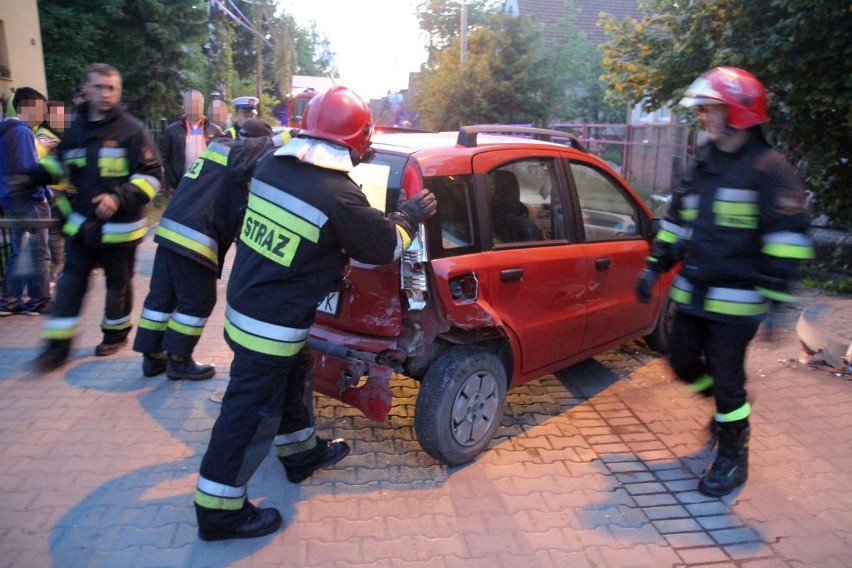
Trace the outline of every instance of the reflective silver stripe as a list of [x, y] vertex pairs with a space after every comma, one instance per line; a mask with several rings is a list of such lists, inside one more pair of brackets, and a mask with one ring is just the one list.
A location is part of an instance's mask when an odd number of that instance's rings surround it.
[[700, 196], [694, 194], [690, 194], [682, 198], [681, 203], [683, 208], [692, 209], [697, 209], [699, 205], [700, 201]]
[[781, 244], [808, 247], [812, 246], [813, 242], [807, 235], [800, 233], [784, 231], [780, 231], [763, 235], [762, 240], [764, 244]]
[[43, 329], [62, 330], [72, 329], [76, 326], [79, 318], [77, 317], [67, 317], [63, 318], [51, 318], [45, 321], [43, 325]]
[[165, 322], [170, 318], [170, 314], [166, 313], [143, 308], [142, 312], [140, 317], [147, 319], [151, 321], [160, 322]]
[[147, 182], [158, 192], [160, 191], [161, 187], [161, 182], [155, 177], [149, 175], [141, 174], [134, 174], [130, 177], [130, 181], [134, 180], [139, 179], [143, 180]]
[[167, 218], [161, 218], [160, 225], [165, 228], [180, 234], [209, 248], [218, 255], [218, 244], [215, 240], [201, 232]]
[[196, 327], [201, 327], [205, 325], [208, 318], [204, 317], [198, 317], [180, 313], [175, 311], [171, 316], [172, 320], [178, 323], [189, 326]]
[[100, 147], [98, 154], [99, 157], [120, 158], [127, 156], [127, 148], [116, 148]]
[[129, 322], [131, 318], [130, 315], [117, 319], [109, 319], [105, 317], [103, 319], [103, 325], [113, 326]]
[[297, 342], [306, 340], [309, 333], [309, 329], [290, 328], [291, 327], [281, 326], [258, 320], [237, 311], [228, 304], [226, 307], [226, 318], [234, 325], [241, 330], [252, 334], [259, 337], [281, 342]]
[[85, 216], [75, 211], [68, 217], [68, 222], [78, 226], [83, 224], [86, 220]]
[[303, 442], [309, 439], [315, 433], [315, 427], [312, 426], [289, 434], [280, 434], [275, 436], [274, 441], [274, 445], [278, 446], [283, 445]]
[[240, 498], [246, 495], [247, 486], [235, 487], [211, 481], [199, 475], [197, 485], [197, 489], [209, 495], [227, 498]]
[[104, 223], [102, 230], [102, 234], [110, 234], [114, 233], [116, 234], [129, 233], [139, 229], [145, 228], [147, 223], [145, 219], [141, 219], [131, 223]]
[[68, 150], [63, 153], [63, 160], [77, 159], [86, 157], [86, 148], [76, 148]]
[[720, 187], [716, 191], [716, 199], [718, 200], [732, 202], [757, 202], [759, 199], [759, 192], [752, 190]]
[[694, 289], [693, 285], [684, 277], [679, 275], [675, 277], [672, 285], [677, 288], [691, 293]]
[[219, 142], [212, 142], [207, 148], [207, 150], [218, 153], [224, 156], [228, 157], [231, 150], [231, 148], [223, 144]]
[[716, 287], [709, 287], [705, 297], [710, 300], [720, 300], [738, 303], [749, 303], [760, 304], [765, 301], [764, 296], [759, 292], [755, 290], [750, 290]]
[[684, 229], [679, 225], [665, 220], [661, 220], [659, 229], [668, 231], [673, 233], [676, 235], [681, 236]]
[[250, 188], [251, 193], [271, 202], [288, 211], [304, 219], [317, 227], [322, 228], [328, 220], [327, 215], [320, 210], [312, 206], [297, 198], [283, 192], [259, 180], [253, 179]]

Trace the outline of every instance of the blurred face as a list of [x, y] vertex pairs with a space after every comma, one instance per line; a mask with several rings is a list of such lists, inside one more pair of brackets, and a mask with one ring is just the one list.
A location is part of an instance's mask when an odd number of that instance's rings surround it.
[[203, 116], [204, 100], [203, 95], [198, 91], [191, 91], [184, 94], [184, 111], [190, 122], [196, 122]]
[[65, 114], [65, 110], [63, 105], [52, 105], [48, 111], [48, 123], [54, 130], [61, 131], [68, 127], [70, 121], [68, 119]]
[[95, 73], [90, 73], [87, 78], [85, 86], [86, 97], [90, 105], [90, 111], [99, 114], [105, 114], [114, 108], [120, 102], [122, 91], [122, 87], [120, 75], [103, 75]]
[[212, 101], [207, 111], [207, 116], [211, 121], [220, 126], [224, 125], [226, 123], [228, 115], [228, 110], [226, 104], [222, 101], [217, 99]]
[[21, 103], [17, 112], [18, 118], [29, 125], [30, 127], [34, 127], [40, 124], [45, 120], [46, 112], [46, 103], [42, 100], [29, 100]]
[[246, 120], [257, 117], [256, 111], [237, 110], [236, 115], [236, 120], [237, 124], [241, 126]]
[[700, 105], [698, 108], [698, 117], [701, 124], [702, 128], [706, 133], [709, 140], [717, 143], [723, 141], [729, 134], [726, 124], [727, 115], [725, 105]]

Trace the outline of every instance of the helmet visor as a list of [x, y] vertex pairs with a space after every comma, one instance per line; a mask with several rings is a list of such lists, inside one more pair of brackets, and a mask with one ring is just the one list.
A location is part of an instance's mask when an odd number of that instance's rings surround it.
[[720, 104], [724, 104], [722, 95], [712, 87], [710, 82], [703, 77], [699, 77], [690, 85], [680, 103], [681, 106], [688, 107], [693, 107], [701, 105]]

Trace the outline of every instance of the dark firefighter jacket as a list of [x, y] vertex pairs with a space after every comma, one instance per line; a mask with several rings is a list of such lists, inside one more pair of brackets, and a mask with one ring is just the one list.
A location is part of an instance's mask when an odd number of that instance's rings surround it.
[[[57, 205], [67, 219], [62, 230], [71, 238], [83, 233], [89, 245], [118, 246], [138, 243], [146, 233], [146, 206], [160, 189], [163, 175], [158, 153], [152, 143], [150, 133], [140, 121], [119, 107], [113, 108], [102, 120], [90, 122], [87, 117], [87, 103], [82, 103], [71, 126], [65, 133], [58, 147], [60, 158], [67, 170], [70, 182], [78, 189], [75, 195], [57, 198]], [[119, 206], [115, 214], [106, 221], [99, 221], [95, 214], [96, 205], [91, 202], [95, 196], [107, 193], [117, 197]]]
[[792, 167], [784, 157], [770, 146], [756, 130], [750, 139], [737, 153], [720, 152], [712, 143], [700, 148], [696, 160], [674, 193], [670, 209], [657, 235], [648, 260], [649, 269], [663, 272], [682, 259], [683, 265], [671, 288], [670, 296], [685, 312], [722, 321], [733, 321], [741, 317], [762, 318], [767, 311], [769, 301], [793, 301], [788, 288], [800, 261], [814, 256], [812, 242], [806, 232], [809, 224], [803, 187]]
[[296, 355], [304, 343], [314, 319], [317, 305], [330, 292], [341, 289], [344, 272], [350, 258], [369, 264], [384, 264], [392, 262], [400, 250], [397, 225], [370, 205], [357, 184], [343, 171], [319, 167], [290, 156], [279, 155], [287, 146], [259, 164], [250, 186], [247, 208], [239, 237], [240, 241], [227, 289], [226, 338], [233, 349], [243, 349], [264, 360]]
[[163, 214], [154, 237], [156, 243], [203, 265], [221, 275], [225, 256], [239, 229], [246, 203], [249, 183], [257, 161], [275, 148], [271, 138], [257, 138], [232, 140], [224, 136], [213, 141], [199, 157], [183, 177]]

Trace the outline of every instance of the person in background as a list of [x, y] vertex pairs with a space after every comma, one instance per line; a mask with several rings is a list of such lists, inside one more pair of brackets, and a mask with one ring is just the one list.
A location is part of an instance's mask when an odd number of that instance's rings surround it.
[[161, 155], [165, 170], [165, 180], [167, 184], [167, 191], [170, 195], [178, 185], [183, 175], [207, 147], [212, 139], [222, 135], [222, 130], [204, 115], [204, 97], [198, 90], [185, 92], [183, 96], [184, 115], [167, 127], [162, 136], [160, 145]]
[[744, 363], [747, 348], [763, 319], [770, 323], [779, 304], [796, 300], [789, 290], [799, 262], [813, 257], [813, 245], [807, 234], [809, 219], [805, 209], [805, 188], [790, 163], [766, 141], [762, 125], [768, 122], [766, 88], [751, 74], [739, 68], [719, 67], [702, 74], [687, 90], [681, 105], [698, 109], [698, 116], [708, 141], [697, 152], [695, 160], [673, 194], [670, 209], [657, 234], [636, 291], [639, 302], [650, 302], [658, 275], [680, 265], [669, 295], [676, 304], [670, 358], [672, 369], [692, 390], [715, 398], [716, 412], [709, 429], [718, 446], [716, 460], [698, 483], [701, 494], [719, 497], [730, 493], [747, 481], [751, 406], [747, 398]]
[[234, 353], [231, 376], [200, 470], [194, 499], [200, 539], [209, 540], [258, 537], [276, 531], [284, 521], [276, 508], [256, 508], [247, 498], [247, 484], [273, 444], [289, 482], [299, 483], [319, 469], [334, 465], [351, 451], [345, 441], [318, 438], [314, 423], [311, 383], [312, 358], [305, 344], [319, 303], [329, 292], [341, 289], [349, 257], [368, 264], [390, 264], [408, 248], [420, 222], [434, 215], [437, 206], [433, 193], [423, 190], [386, 217], [370, 206], [359, 186], [348, 175], [368, 153], [373, 126], [369, 108], [354, 92], [340, 85], [312, 99], [299, 136], [259, 162], [251, 182], [246, 212], [229, 281], [225, 311], [225, 338]]
[[202, 380], [210, 378], [216, 373], [214, 365], [195, 362], [192, 355], [217, 300], [216, 280], [221, 276], [226, 256], [239, 228], [246, 205], [249, 183], [257, 161], [275, 148], [289, 141], [293, 133], [286, 132], [274, 137], [271, 127], [261, 119], [250, 119], [244, 123], [237, 141], [222, 137], [212, 142], [186, 173], [164, 211], [154, 237], [157, 244], [149, 291], [139, 321], [133, 349], [143, 354], [142, 375], [149, 377], [165, 372], [170, 380]]
[[96, 63], [86, 67], [84, 78], [87, 100], [82, 104], [59, 145], [59, 155], [76, 190], [76, 195], [57, 201], [66, 219], [63, 230], [67, 237], [65, 270], [57, 286], [56, 307], [53, 315], [43, 326], [44, 349], [34, 361], [35, 370], [46, 372], [65, 364], [79, 321], [79, 317], [93, 267], [102, 266], [106, 281], [106, 299], [101, 328], [104, 340], [95, 348], [95, 356], [108, 356], [116, 353], [125, 345], [132, 326], [132, 280], [134, 272], [136, 248], [146, 234], [146, 206], [159, 190], [162, 182], [162, 167], [150, 133], [144, 125], [121, 107], [122, 81], [119, 71], [108, 64]]
[[243, 123], [247, 120], [254, 118], [258, 116], [257, 108], [259, 103], [259, 98], [251, 96], [246, 96], [233, 99], [232, 103], [235, 110], [233, 119], [235, 123], [224, 133], [233, 139], [237, 138], [240, 129]]
[[[47, 101], [47, 120], [40, 125], [36, 130], [39, 158], [43, 159], [47, 155], [58, 156], [58, 146], [61, 136], [68, 124], [65, 112], [64, 104], [60, 101]], [[48, 242], [53, 269], [50, 275], [55, 282], [60, 278], [64, 268], [65, 256], [65, 238], [60, 225], [50, 227]], [[62, 218], [62, 214], [57, 205], [57, 199], [74, 194], [74, 187], [66, 178], [57, 183], [49, 186], [53, 195], [50, 201], [51, 205], [51, 217], [57, 219]]]
[[[34, 130], [44, 122], [46, 113], [46, 97], [31, 87], [22, 87], [17, 89], [10, 103], [16, 116], [7, 118], [0, 122], [0, 205], [7, 219], [50, 219], [50, 190], [44, 184], [32, 182], [31, 172], [38, 167], [39, 160]], [[48, 314], [52, 308], [49, 280], [48, 228], [20, 228], [11, 230], [11, 253], [7, 266], [7, 276], [4, 280], [2, 298], [0, 302], [0, 317], [17, 314], [38, 315]]]

